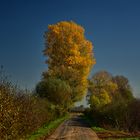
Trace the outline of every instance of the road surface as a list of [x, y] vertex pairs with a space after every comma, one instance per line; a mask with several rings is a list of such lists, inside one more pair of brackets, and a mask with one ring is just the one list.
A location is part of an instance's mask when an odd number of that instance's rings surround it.
[[70, 117], [72, 118], [68, 120], [61, 124], [52, 135], [45, 139], [46, 140], [99, 140], [99, 139], [94, 131], [90, 129], [90, 127], [88, 123], [83, 119], [79, 116], [72, 116], [74, 117]]

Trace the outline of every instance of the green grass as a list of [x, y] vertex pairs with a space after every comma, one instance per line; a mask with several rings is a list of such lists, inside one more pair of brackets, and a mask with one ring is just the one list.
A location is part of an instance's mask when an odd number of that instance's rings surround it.
[[101, 139], [104, 140], [140, 140], [140, 138], [118, 138], [114, 139], [112, 138], [109, 138], [105, 139]]
[[69, 118], [69, 116], [67, 115], [61, 118], [56, 119], [56, 120], [49, 123], [50, 124], [45, 124], [44, 126], [40, 128], [36, 131], [30, 136], [26, 139], [29, 140], [36, 140], [40, 139], [40, 138], [48, 135], [55, 129], [65, 120]]
[[94, 126], [91, 127], [94, 131], [99, 132], [103, 132], [108, 131], [106, 129]]

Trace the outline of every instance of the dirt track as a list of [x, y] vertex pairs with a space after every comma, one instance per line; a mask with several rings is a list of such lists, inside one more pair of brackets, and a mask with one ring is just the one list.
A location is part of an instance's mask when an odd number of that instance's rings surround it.
[[99, 140], [95, 132], [90, 129], [89, 124], [84, 121], [81, 117], [77, 116], [73, 116], [72, 118], [68, 120], [61, 124], [51, 136], [45, 139], [46, 140]]

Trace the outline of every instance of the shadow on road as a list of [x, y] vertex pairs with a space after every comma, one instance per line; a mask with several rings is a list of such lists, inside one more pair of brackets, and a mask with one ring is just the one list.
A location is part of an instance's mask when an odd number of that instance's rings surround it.
[[75, 126], [80, 127], [88, 127], [89, 129], [90, 125], [80, 116], [76, 116], [74, 117], [69, 120], [67, 121], [69, 121], [68, 125], [70, 126], [74, 126], [77, 127]]

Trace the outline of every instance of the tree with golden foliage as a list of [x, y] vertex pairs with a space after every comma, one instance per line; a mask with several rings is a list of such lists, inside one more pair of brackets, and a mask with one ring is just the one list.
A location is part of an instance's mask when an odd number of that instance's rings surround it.
[[100, 71], [98, 72], [94, 75], [90, 81], [89, 92], [91, 93], [90, 100], [90, 105], [92, 108], [99, 109], [104, 106], [110, 103], [111, 103], [112, 100], [115, 95], [118, 88], [117, 84], [112, 81], [112, 75], [109, 73], [105, 71]]
[[91, 42], [85, 38], [84, 31], [85, 33], [84, 28], [71, 21], [70, 22], [64, 21], [51, 25], [48, 26], [48, 31], [44, 33], [45, 43], [45, 47], [44, 54], [47, 58], [46, 62], [48, 66], [48, 71], [44, 72], [43, 74], [43, 78], [46, 79], [49, 77], [52, 77], [63, 80], [68, 84], [69, 84], [72, 90], [70, 99], [74, 102], [80, 100], [83, 96], [87, 89], [88, 84], [87, 79], [89, 74], [92, 67], [95, 63], [95, 60], [93, 54], [93, 46]]

